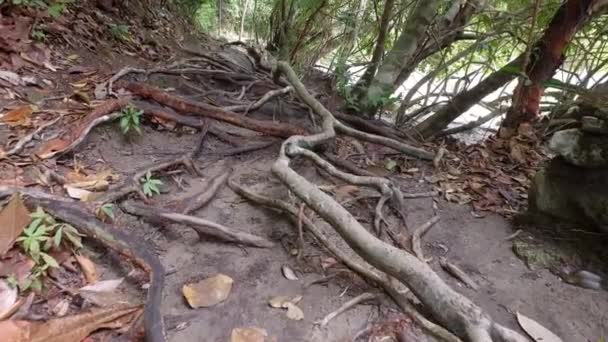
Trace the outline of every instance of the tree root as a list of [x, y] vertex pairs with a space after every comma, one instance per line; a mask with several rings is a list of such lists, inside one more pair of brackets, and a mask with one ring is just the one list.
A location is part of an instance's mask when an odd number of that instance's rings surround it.
[[229, 242], [234, 242], [245, 245], [262, 248], [269, 248], [275, 246], [272, 242], [268, 240], [252, 234], [237, 231], [214, 222], [193, 216], [172, 212], [166, 211], [162, 209], [150, 206], [138, 204], [128, 201], [121, 204], [121, 208], [130, 214], [139, 216], [150, 222], [157, 223], [174, 223], [183, 224], [191, 227], [200, 235], [211, 236]]
[[109, 100], [98, 106], [87, 116], [79, 120], [77, 124], [72, 125], [62, 132], [59, 137], [46, 142], [39, 147], [36, 153], [41, 159], [47, 159], [70, 151], [83, 142], [90, 131], [96, 126], [100, 124], [114, 119], [118, 117], [118, 113], [110, 114], [117, 111], [129, 104], [129, 99], [125, 99]]
[[290, 93], [294, 89], [289, 86], [280, 89], [274, 90], [269, 91], [258, 100], [248, 105], [237, 105], [225, 107], [223, 109], [228, 111], [239, 112], [244, 111], [243, 115], [247, 115], [249, 112], [254, 111], [260, 108], [267, 102], [273, 98], [282, 95]]
[[345, 126], [336, 120], [330, 112], [311, 96], [288, 64], [280, 61], [275, 68], [275, 79], [284, 74], [302, 100], [311, 107], [322, 120], [322, 132], [307, 136], [292, 136], [283, 143], [279, 156], [272, 167], [272, 172], [287, 186], [289, 190], [332, 226], [351, 248], [372, 265], [407, 285], [438, 321], [459, 337], [474, 342], [506, 341], [513, 342], [528, 341], [525, 337], [498, 324], [484, 311], [469, 299], [455, 291], [444, 282], [428, 265], [409, 253], [383, 242], [371, 234], [343, 207], [333, 199], [289, 167], [291, 159], [300, 155], [309, 156], [310, 149], [335, 138], [336, 130], [351, 136], [373, 142], [379, 142], [391, 147], [406, 146], [399, 151], [428, 160], [433, 160], [433, 155], [427, 152], [388, 138], [369, 135]]
[[440, 219], [439, 215], [435, 215], [429, 220], [418, 227], [413, 233], [411, 242], [412, 244], [412, 250], [414, 253], [421, 261], [427, 262], [430, 260], [425, 259], [421, 245], [421, 239], [424, 234], [426, 234], [431, 227], [437, 223]]
[[17, 154], [22, 151], [26, 144], [33, 140], [40, 133], [47, 128], [55, 124], [63, 118], [63, 115], [61, 115], [56, 118], [44, 124], [39, 126], [35, 131], [27, 135], [22, 138], [16, 143], [13, 146], [10, 150], [4, 153], [0, 152], [0, 159]]
[[192, 196], [176, 201], [175, 205], [168, 204], [168, 207], [172, 208], [178, 213], [189, 214], [203, 207], [213, 199], [219, 190], [226, 182], [228, 178], [231, 174], [233, 170], [228, 170], [211, 179], [202, 186], [203, 190]]
[[461, 269], [457, 266], [451, 263], [445, 258], [441, 257], [439, 260], [439, 264], [450, 274], [463, 283], [468, 287], [474, 290], [478, 290], [479, 287], [475, 281], [471, 278]]
[[[461, 342], [460, 339], [442, 327], [435, 324], [427, 319], [419, 313], [406, 297], [409, 291], [403, 284], [396, 282], [384, 273], [374, 268], [364, 261], [359, 259], [358, 255], [355, 259], [334, 244], [331, 239], [323, 230], [318, 227], [307, 217], [303, 215], [302, 222], [308, 231], [332, 254], [349, 268], [371, 282], [378, 283], [404, 312], [410, 316], [422, 327], [434, 335], [447, 342]], [[231, 189], [248, 200], [252, 202], [284, 212], [290, 217], [295, 224], [298, 221], [299, 211], [296, 207], [281, 200], [268, 198], [252, 192], [243, 188], [231, 181], [227, 182]]]
[[58, 219], [74, 226], [80, 233], [127, 258], [147, 272], [150, 278], [150, 285], [147, 296], [147, 302], [144, 310], [145, 342], [166, 342], [166, 337], [161, 309], [162, 293], [164, 281], [164, 269], [157, 256], [149, 251], [153, 250], [144, 242], [127, 234], [124, 229], [118, 229], [100, 221], [91, 213], [79, 203], [49, 194], [25, 189], [4, 187], [0, 187], [0, 199], [17, 192], [24, 196], [26, 204], [32, 207], [42, 207], [47, 212]]
[[171, 95], [155, 87], [142, 83], [130, 83], [125, 87], [131, 92], [145, 98], [151, 98], [157, 102], [170, 107], [182, 113], [199, 115], [226, 122], [241, 127], [249, 129], [269, 135], [281, 137], [288, 137], [294, 135], [302, 135], [307, 133], [305, 129], [288, 124], [253, 119], [213, 106], [203, 103], [186, 100], [180, 97]]
[[355, 297], [345, 303], [336, 310], [328, 314], [321, 320], [314, 322], [320, 326], [325, 327], [331, 320], [351, 308], [358, 304], [368, 300], [374, 299], [378, 296], [375, 294], [366, 292]]

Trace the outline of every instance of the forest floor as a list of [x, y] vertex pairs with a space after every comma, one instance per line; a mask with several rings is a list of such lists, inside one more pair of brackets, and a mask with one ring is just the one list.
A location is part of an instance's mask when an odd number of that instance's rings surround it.
[[[354, 307], [322, 327], [314, 323], [350, 299], [365, 292], [378, 291], [339, 263], [315, 241], [305, 234], [301, 256], [294, 256], [300, 247], [297, 226], [282, 214], [253, 204], [243, 199], [227, 186], [222, 186], [210, 203], [192, 215], [268, 239], [276, 244], [271, 248], [252, 248], [201, 236], [183, 224], [154, 225], [116, 208], [114, 224], [154, 247], [166, 271], [162, 311], [171, 341], [228, 341], [235, 327], [261, 327], [278, 341], [352, 341], [357, 334], [365, 331], [377, 341], [400, 330], [401, 341], [434, 341], [404, 315], [384, 296]], [[417, 227], [438, 214], [441, 220], [423, 237], [423, 250], [433, 268], [453, 287], [473, 300], [505, 326], [518, 329], [515, 313], [519, 312], [537, 321], [567, 341], [596, 341], [608, 333], [608, 292], [583, 289], [566, 283], [556, 275], [561, 267], [591, 267], [601, 274], [607, 267], [597, 260], [595, 235], [565, 238], [540, 227], [517, 227], [506, 217], [522, 207], [529, 171], [500, 170], [507, 180], [500, 186], [494, 172], [472, 172], [463, 155], [493, 153], [488, 145], [465, 147], [455, 143], [448, 144], [442, 166], [397, 155], [394, 151], [369, 144], [358, 145], [345, 138], [336, 152], [339, 158], [349, 159], [365, 170], [394, 179], [405, 193], [436, 193], [432, 196], [406, 199], [407, 227]], [[84, 48], [51, 46], [48, 59], [56, 68], [28, 66], [19, 73], [53, 81], [53, 86], [38, 82], [41, 86], [8, 85], [2, 112], [19, 107], [25, 100], [57, 98], [39, 103], [39, 108], [28, 118], [29, 126], [0, 125], [0, 140], [7, 152], [12, 142], [60, 114], [65, 114], [61, 122], [26, 146], [29, 154], [103, 102], [93, 100], [96, 86], [124, 67], [144, 68], [167, 67], [166, 55], [173, 61], [192, 56], [182, 50], [168, 38], [152, 46], [158, 53], [155, 61], [128, 48], [109, 48], [103, 53]], [[123, 135], [116, 121], [96, 126], [72, 152], [40, 161], [23, 153], [0, 161], [0, 185], [25, 186], [65, 194], [61, 185], [44, 185], [35, 169], [43, 166], [65, 177], [71, 174], [92, 177], [109, 170], [115, 184], [138, 171], [188, 153], [198, 144], [200, 134], [196, 130], [164, 120], [146, 118], [141, 126], [142, 134]], [[150, 205], [161, 208], [199, 192], [210, 180], [231, 170], [230, 179], [269, 197], [291, 201], [290, 195], [270, 171], [280, 146], [279, 142], [252, 152], [236, 154], [235, 148], [270, 141], [264, 135], [214, 120], [214, 127], [230, 135], [236, 147], [211, 134], [205, 139], [200, 154], [194, 161], [202, 177], [177, 167], [153, 173], [162, 182], [160, 195], [152, 197]], [[373, 222], [374, 202], [367, 200], [351, 200], [367, 190], [333, 180], [309, 162], [296, 160], [295, 169], [317, 185], [327, 185], [341, 201], [351, 199], [350, 208], [367, 227]], [[195, 98], [198, 93], [188, 84], [207, 89], [220, 89], [237, 97], [240, 89], [223, 80], [210, 81], [209, 77], [156, 74], [148, 76], [127, 75], [123, 80], [139, 80], [166, 89], [173, 95]], [[191, 309], [184, 298], [181, 287], [219, 273], [232, 277], [234, 282], [227, 300], [209, 308]], [[294, 104], [294, 96], [281, 103], [272, 101], [248, 115], [252, 119], [281, 121], [310, 128], [309, 112]], [[100, 269], [100, 280], [127, 276], [127, 283], [118, 288], [131, 296], [139, 284], [129, 279], [129, 269], [117, 266], [117, 255], [95, 246], [88, 253]], [[302, 320], [289, 319], [283, 310], [270, 307], [267, 300], [277, 296], [303, 296], [298, 305], [305, 315]], [[465, 271], [478, 286], [477, 290], [469, 288], [441, 268], [439, 258], [445, 258]], [[222, 50], [220, 42], [190, 37], [183, 42], [184, 47], [212, 55]], [[32, 310], [48, 317], [59, 299], [41, 300]], [[305, 83], [319, 94], [329, 90], [315, 79]], [[298, 280], [289, 280], [281, 270], [285, 266], [294, 271]], [[265, 93], [259, 89], [244, 96], [253, 101]], [[366, 151], [367, 159], [352, 151], [361, 147]], [[308, 284], [329, 275], [336, 276], [318, 284]], [[468, 171], [454, 171], [454, 164]], [[482, 165], [486, 171], [497, 165]]]

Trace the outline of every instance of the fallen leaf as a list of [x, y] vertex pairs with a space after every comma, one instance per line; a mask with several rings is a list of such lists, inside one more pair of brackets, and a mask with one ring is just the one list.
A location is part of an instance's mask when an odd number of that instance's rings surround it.
[[90, 197], [92, 193], [91, 191], [86, 190], [67, 185], [64, 186], [64, 187], [70, 197], [76, 199], [83, 201], [87, 201]]
[[516, 312], [517, 318], [520, 325], [525, 332], [535, 341], [540, 342], [562, 342], [564, 341], [552, 332], [535, 321], [518, 312]]
[[91, 284], [97, 282], [99, 278], [99, 274], [96, 267], [95, 263], [87, 257], [83, 255], [74, 255], [88, 283]]
[[296, 320], [301, 320], [304, 318], [304, 314], [302, 310], [292, 302], [285, 302], [283, 306], [283, 307], [287, 309], [287, 314], [286, 314], [289, 319]]
[[233, 282], [233, 279], [226, 275], [222, 274], [219, 274], [196, 283], [188, 284], [183, 286], [182, 293], [192, 308], [209, 307], [225, 301], [230, 293]]
[[68, 186], [84, 190], [93, 191], [104, 191], [108, 189], [109, 187], [109, 182], [105, 180], [99, 179], [97, 180], [88, 180], [80, 182], [72, 183], [66, 185]]
[[70, 302], [71, 301], [67, 299], [63, 299], [60, 301], [53, 307], [52, 312], [58, 317], [63, 317], [68, 313]]
[[108, 292], [116, 290], [118, 287], [123, 282], [124, 278], [120, 278], [116, 279], [106, 280], [96, 282], [85, 286], [79, 289], [79, 291], [100, 292]]
[[327, 258], [322, 259], [321, 263], [321, 267], [325, 270], [337, 264], [338, 262], [335, 258], [331, 257], [327, 257]]
[[260, 328], [252, 327], [245, 328], [236, 328], [232, 330], [230, 342], [265, 342], [266, 338], [268, 335], [266, 330]]
[[23, 85], [25, 84], [19, 75], [13, 72], [5, 70], [0, 70], [0, 79], [10, 83], [16, 86]]
[[78, 295], [87, 302], [88, 302], [98, 307], [110, 307], [118, 305], [136, 305], [140, 303], [133, 302], [127, 295], [120, 291], [111, 291], [105, 292], [94, 290], [96, 291], [91, 291], [80, 289], [78, 291]]
[[5, 261], [0, 262], [0, 277], [14, 276], [19, 283], [21, 283], [30, 275], [31, 269], [35, 266], [35, 262], [30, 258], [22, 258], [18, 259], [13, 257], [12, 259]]
[[16, 286], [12, 287], [8, 284], [6, 280], [0, 279], [0, 318], [6, 317], [9, 313], [15, 309], [15, 304], [17, 303], [18, 295], [18, 291]]
[[30, 212], [24, 205], [19, 193], [13, 195], [9, 203], [4, 207], [0, 213], [0, 256], [3, 256], [12, 246], [14, 242], [21, 234], [30, 221]]
[[26, 106], [21, 106], [14, 109], [6, 113], [2, 116], [1, 120], [11, 126], [22, 126], [27, 125], [30, 121], [31, 114], [33, 113], [34, 108], [29, 105], [24, 105]]
[[31, 323], [29, 327], [30, 335], [29, 342], [80, 342], [93, 332], [99, 329], [115, 329], [123, 327], [139, 314], [142, 306], [121, 306], [123, 307], [102, 308], [96, 309], [86, 313], [54, 319], [44, 322], [39, 322]]
[[286, 296], [275, 296], [277, 297], [272, 297], [268, 302], [269, 305], [274, 308], [283, 308], [283, 304], [288, 301], [290, 301], [290, 297]]
[[285, 265], [283, 265], [281, 269], [282, 269], [282, 272], [285, 278], [289, 280], [298, 280], [298, 278], [295, 273], [289, 266]]

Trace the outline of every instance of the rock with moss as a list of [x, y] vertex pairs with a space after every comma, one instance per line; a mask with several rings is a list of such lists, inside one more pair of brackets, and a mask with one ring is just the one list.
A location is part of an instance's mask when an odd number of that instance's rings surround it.
[[608, 167], [608, 136], [601, 134], [594, 134], [588, 133], [580, 129], [567, 129], [555, 133], [549, 143], [549, 148], [554, 152], [564, 158], [564, 160], [573, 165], [585, 168], [604, 168]]
[[540, 214], [560, 220], [579, 224], [583, 227], [592, 227], [608, 233], [608, 168], [584, 168], [575, 166], [559, 157], [552, 160], [535, 175], [528, 195], [529, 213]]

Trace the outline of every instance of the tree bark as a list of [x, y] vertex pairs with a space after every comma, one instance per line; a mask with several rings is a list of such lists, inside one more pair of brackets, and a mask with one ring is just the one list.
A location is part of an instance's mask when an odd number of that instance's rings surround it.
[[431, 116], [423, 121], [414, 128], [415, 133], [419, 134], [426, 138], [435, 134], [446, 128], [449, 124], [485, 97], [507, 83], [514, 79], [518, 75], [517, 71], [523, 60], [523, 55], [521, 55], [487, 77], [471, 89], [462, 92], [455, 96], [450, 103], [443, 107]]
[[425, 41], [426, 35], [426, 31], [437, 12], [439, 0], [428, 0], [418, 2], [406, 24], [404, 29], [395, 43], [392, 49], [386, 56], [382, 64], [378, 67], [378, 71], [365, 91], [362, 95], [359, 102], [359, 109], [364, 113], [370, 116], [374, 115], [384, 99], [391, 95], [395, 89], [394, 85], [402, 69], [405, 61], [411, 60], [417, 50]]
[[354, 88], [356, 92], [361, 92], [358, 94], [363, 94], [363, 90], [367, 88], [375, 75], [384, 53], [386, 37], [390, 20], [390, 15], [394, 6], [394, 0], [386, 0], [383, 12], [380, 19], [379, 32], [370, 63], [363, 75], [356, 84]]
[[525, 67], [526, 78], [521, 78], [514, 92], [512, 104], [508, 111], [499, 133], [500, 137], [511, 137], [521, 124], [535, 121], [539, 113], [540, 101], [543, 95], [546, 82], [551, 79], [564, 60], [564, 54], [565, 50], [575, 34], [591, 17], [595, 3], [602, 2], [597, 0], [569, 0], [562, 4], [545, 30], [540, 40], [533, 46], [529, 61]]

